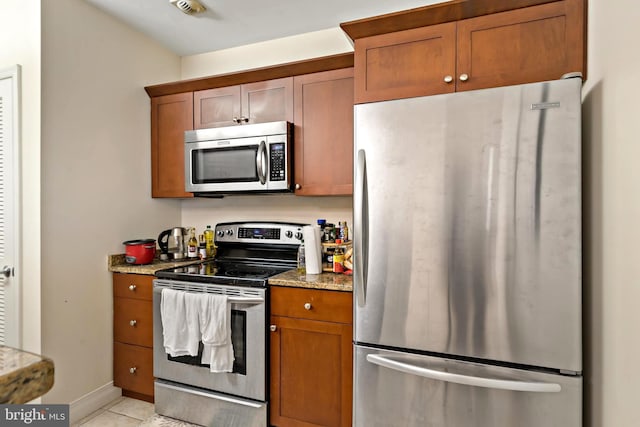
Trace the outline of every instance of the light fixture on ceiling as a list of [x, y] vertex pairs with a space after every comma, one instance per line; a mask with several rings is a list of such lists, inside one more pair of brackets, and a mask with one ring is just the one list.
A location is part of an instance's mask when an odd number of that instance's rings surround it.
[[203, 5], [196, 0], [169, 0], [171, 4], [175, 6], [181, 11], [186, 14], [191, 15], [203, 12], [207, 9]]

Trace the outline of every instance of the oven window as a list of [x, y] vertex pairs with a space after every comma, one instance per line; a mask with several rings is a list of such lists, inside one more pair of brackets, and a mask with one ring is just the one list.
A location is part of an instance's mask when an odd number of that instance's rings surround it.
[[256, 160], [258, 145], [236, 147], [201, 149], [191, 151], [192, 159], [192, 174], [191, 178], [194, 184], [214, 183], [231, 182], [252, 182], [258, 180]]
[[[247, 334], [246, 327], [246, 320], [247, 312], [239, 310], [232, 310], [231, 315], [232, 341], [234, 354], [233, 373], [246, 375], [246, 362], [247, 364], [246, 349]], [[196, 366], [209, 367], [210, 365], [201, 363], [202, 354], [204, 346], [200, 341], [198, 356], [182, 356], [174, 357], [167, 355], [168, 360], [172, 361]]]

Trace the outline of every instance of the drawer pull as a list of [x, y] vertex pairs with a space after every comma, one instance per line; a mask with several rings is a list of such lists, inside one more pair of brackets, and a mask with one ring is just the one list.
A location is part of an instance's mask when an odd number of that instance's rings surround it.
[[466, 74], [462, 74], [459, 76], [459, 80], [465, 82], [469, 79], [469, 76]]
[[448, 75], [444, 77], [444, 82], [448, 84], [452, 82], [453, 81], [453, 77], [450, 75]]
[[137, 286], [133, 284], [132, 283], [129, 287], [129, 290], [133, 292], [136, 290]]
[[135, 320], [130, 320], [129, 324], [131, 325], [129, 326], [135, 327], [137, 323], [137, 321]]
[[311, 303], [306, 303], [305, 302], [304, 307], [306, 310], [311, 310], [312, 306]]
[[137, 369], [135, 366], [130, 368], [129, 369], [130, 374], [135, 374], [137, 370]]

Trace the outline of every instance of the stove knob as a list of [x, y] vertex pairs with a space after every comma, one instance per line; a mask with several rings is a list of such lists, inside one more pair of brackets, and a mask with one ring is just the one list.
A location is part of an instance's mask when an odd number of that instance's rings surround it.
[[224, 235], [224, 231], [222, 230], [218, 230], [216, 233], [218, 237], [223, 237]]
[[303, 236], [302, 232], [296, 232], [295, 237], [297, 238], [295, 239], [302, 240]]
[[285, 235], [287, 238], [291, 238], [293, 236], [293, 232], [289, 230], [285, 232]]
[[232, 236], [233, 235], [233, 231], [232, 229], [228, 229], [226, 232], [226, 233], [228, 236]]

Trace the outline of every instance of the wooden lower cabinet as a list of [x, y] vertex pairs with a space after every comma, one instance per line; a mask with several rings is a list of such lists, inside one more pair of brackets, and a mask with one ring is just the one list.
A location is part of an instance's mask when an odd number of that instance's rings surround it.
[[352, 318], [351, 311], [352, 293], [305, 289], [271, 287], [272, 297], [270, 368], [270, 425], [280, 427], [309, 426], [350, 426], [352, 417]]
[[114, 385], [121, 388], [124, 395], [153, 402], [154, 389], [153, 364], [153, 325], [152, 302], [152, 282], [155, 276], [133, 274], [113, 273], [114, 306], [114, 366]]

